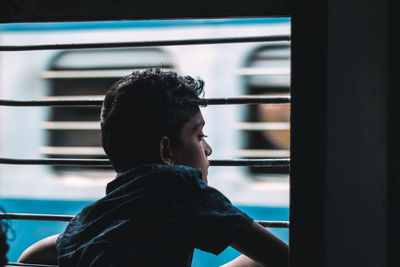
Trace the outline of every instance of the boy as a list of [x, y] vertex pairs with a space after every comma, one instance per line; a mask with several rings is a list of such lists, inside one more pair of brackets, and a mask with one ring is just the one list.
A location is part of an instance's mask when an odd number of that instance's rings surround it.
[[[219, 191], [207, 185], [207, 176], [209, 164], [207, 157], [213, 152], [204, 138], [203, 127], [205, 123], [197, 103], [203, 91], [203, 81], [186, 76], [179, 76], [173, 72], [164, 72], [158, 69], [141, 71], [137, 71], [115, 83], [106, 94], [101, 113], [102, 145], [118, 174], [115, 180], [108, 184], [105, 197], [86, 207], [72, 219], [65, 231], [57, 238], [58, 265], [64, 266], [191, 266], [193, 252], [195, 247], [218, 255], [229, 245], [248, 256], [241, 256], [225, 266], [288, 266], [288, 246], [232, 205]], [[28, 262], [37, 255], [34, 248], [32, 253], [21, 256], [20, 261]], [[57, 237], [51, 237], [43, 247], [47, 247], [51, 252]]]

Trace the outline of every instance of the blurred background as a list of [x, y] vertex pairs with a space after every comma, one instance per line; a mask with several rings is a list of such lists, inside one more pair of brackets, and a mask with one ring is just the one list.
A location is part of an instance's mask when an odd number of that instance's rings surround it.
[[[158, 68], [173, 70], [180, 74], [201, 77], [205, 82], [205, 97], [262, 96], [288, 96], [290, 85], [290, 42], [271, 42], [267, 43], [250, 43], [106, 49], [54, 50], [13, 52], [0, 52], [0, 99], [27, 100], [62, 99], [102, 99], [106, 90], [118, 79], [135, 69]], [[135, 21], [64, 23], [34, 23], [0, 24], [0, 45], [13, 45], [170, 40], [290, 34], [290, 18], [252, 18], [246, 19]], [[72, 108], [50, 107], [0, 107], [0, 158], [105, 158], [100, 139], [99, 108], [87, 107]], [[105, 195], [105, 185], [115, 177], [115, 172], [108, 168], [13, 165], [0, 165], [0, 204], [7, 212], [61, 214], [74, 215], [85, 205]], [[206, 124], [204, 130], [213, 149], [212, 159], [263, 158], [287, 158], [290, 152], [290, 104], [265, 105], [235, 105], [209, 106], [202, 109]], [[289, 176], [287, 170], [267, 168], [228, 167], [210, 167], [208, 183], [224, 193], [231, 201], [257, 220], [288, 220], [289, 206]], [[11, 261], [16, 261], [24, 249], [41, 238], [64, 231], [65, 223], [47, 222], [12, 221], [13, 234], [9, 234], [11, 249], [8, 255]], [[214, 266], [224, 263], [237, 255], [234, 250], [228, 249], [218, 256], [196, 251], [193, 266]], [[288, 229], [270, 229], [287, 242]]]

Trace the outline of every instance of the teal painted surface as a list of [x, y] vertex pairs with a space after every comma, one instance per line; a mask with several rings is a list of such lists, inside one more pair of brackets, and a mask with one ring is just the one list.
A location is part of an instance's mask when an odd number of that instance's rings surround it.
[[98, 29], [100, 30], [109, 29], [140, 28], [148, 28], [171, 27], [189, 27], [211, 25], [225, 25], [256, 24], [281, 23], [286, 23], [290, 22], [290, 18], [247, 18], [245, 19], [203, 19], [169, 20], [153, 20], [131, 21], [112, 21], [90, 22], [76, 22], [44, 23], [16, 23], [0, 24], [0, 31], [52, 31], [75, 30], [94, 30]]
[[[10, 261], [15, 262], [23, 251], [33, 243], [45, 237], [62, 232], [65, 228], [67, 224], [62, 222], [26, 221], [14, 220], [10, 222], [14, 234], [9, 233], [9, 237], [14, 239], [9, 241], [11, 248], [8, 255]], [[74, 201], [52, 200], [22, 199], [0, 199], [0, 204], [7, 212], [14, 213], [34, 213], [55, 214], [74, 215], [84, 206], [92, 202], [90, 201]], [[244, 211], [256, 220], [288, 220], [289, 215], [289, 211], [288, 207], [270, 207], [238, 206]], [[239, 255], [235, 250], [228, 248], [218, 256], [197, 250], [196, 249], [192, 267], [209, 266], [217, 266], [227, 262]], [[269, 229], [275, 234], [287, 242], [289, 236], [288, 229]]]

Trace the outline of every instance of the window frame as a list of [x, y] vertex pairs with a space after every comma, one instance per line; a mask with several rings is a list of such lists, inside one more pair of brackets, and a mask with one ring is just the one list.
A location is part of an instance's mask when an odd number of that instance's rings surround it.
[[[83, 20], [195, 18], [267, 16], [292, 16], [292, 90], [291, 127], [292, 131], [291, 152], [290, 260], [292, 266], [335, 266], [340, 257], [335, 258], [330, 255], [352, 256], [344, 259], [348, 266], [396, 266], [400, 235], [399, 220], [396, 214], [400, 209], [400, 188], [399, 169], [400, 156], [397, 150], [400, 142], [396, 137], [400, 132], [397, 120], [400, 114], [398, 106], [400, 102], [399, 54], [395, 21], [398, 4], [393, 0], [372, 0], [361, 4], [356, 1], [347, 2], [330, 0], [304, 2], [285, 0], [250, 0], [244, 5], [240, 2], [215, 1], [207, 0], [188, 4], [182, 1], [167, 2], [143, 1], [138, 5], [137, 1], [87, 1], [78, 5], [76, 1], [31, 1], [29, 6], [24, 0], [6, 2], [0, 12], [0, 22], [76, 21]], [[335, 177], [328, 173], [329, 168], [335, 165], [340, 167], [343, 161], [333, 151], [336, 145], [343, 148], [352, 147], [352, 141], [368, 140], [373, 147], [354, 147], [360, 156], [353, 161], [361, 166], [370, 149], [381, 149], [381, 156], [376, 159], [383, 176], [383, 182], [368, 175], [368, 170], [375, 172], [377, 167], [370, 164], [363, 165], [370, 180], [365, 184], [362, 176], [347, 177], [343, 171], [342, 176]], [[344, 124], [335, 119], [335, 112], [346, 112], [350, 114], [360, 114], [360, 119], [372, 118], [371, 132], [360, 132], [350, 126], [350, 132], [357, 135], [351, 140], [346, 140], [342, 144], [335, 136]], [[349, 193], [336, 202], [328, 196], [349, 192], [369, 193], [371, 188], [379, 188], [372, 197], [376, 202], [356, 202], [355, 207], [361, 208], [355, 213], [348, 213], [347, 204], [356, 199]], [[382, 109], [374, 114], [368, 110], [374, 92], [370, 84], [376, 83], [376, 96]], [[383, 210], [383, 216], [371, 219], [363, 204], [374, 212]], [[354, 81], [354, 90], [350, 96], [340, 87]], [[347, 234], [357, 241], [349, 247], [347, 241], [338, 237]], [[342, 221], [333, 216], [342, 208], [347, 217]], [[349, 51], [341, 54], [338, 44], [343, 44], [347, 41]], [[354, 220], [364, 223], [354, 233]], [[342, 168], [353, 171], [354, 164], [343, 164]], [[338, 67], [347, 62], [347, 75]], [[310, 86], [309, 73], [318, 73], [313, 81]], [[349, 100], [355, 105], [345, 105], [345, 110], [340, 110], [342, 101], [347, 104]], [[382, 227], [385, 234], [383, 239], [381, 233], [373, 230], [377, 227]], [[361, 61], [348, 61], [348, 55]], [[372, 68], [372, 75], [360, 75], [363, 71], [370, 74]], [[302, 93], [302, 88], [307, 88], [309, 93]], [[378, 50], [380, 57], [372, 57]]]

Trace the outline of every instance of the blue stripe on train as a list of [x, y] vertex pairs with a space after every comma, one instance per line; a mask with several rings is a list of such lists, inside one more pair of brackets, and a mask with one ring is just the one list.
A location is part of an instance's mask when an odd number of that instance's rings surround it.
[[131, 21], [112, 21], [90, 22], [69, 22], [47, 23], [14, 23], [0, 24], [0, 31], [49, 31], [72, 30], [81, 30], [109, 29], [140, 28], [175, 27], [188, 27], [210, 25], [227, 25], [232, 24], [236, 25], [245, 24], [256, 24], [279, 23], [285, 23], [290, 22], [290, 18], [244, 18], [242, 19], [196, 19], [174, 20], [153, 20]]

